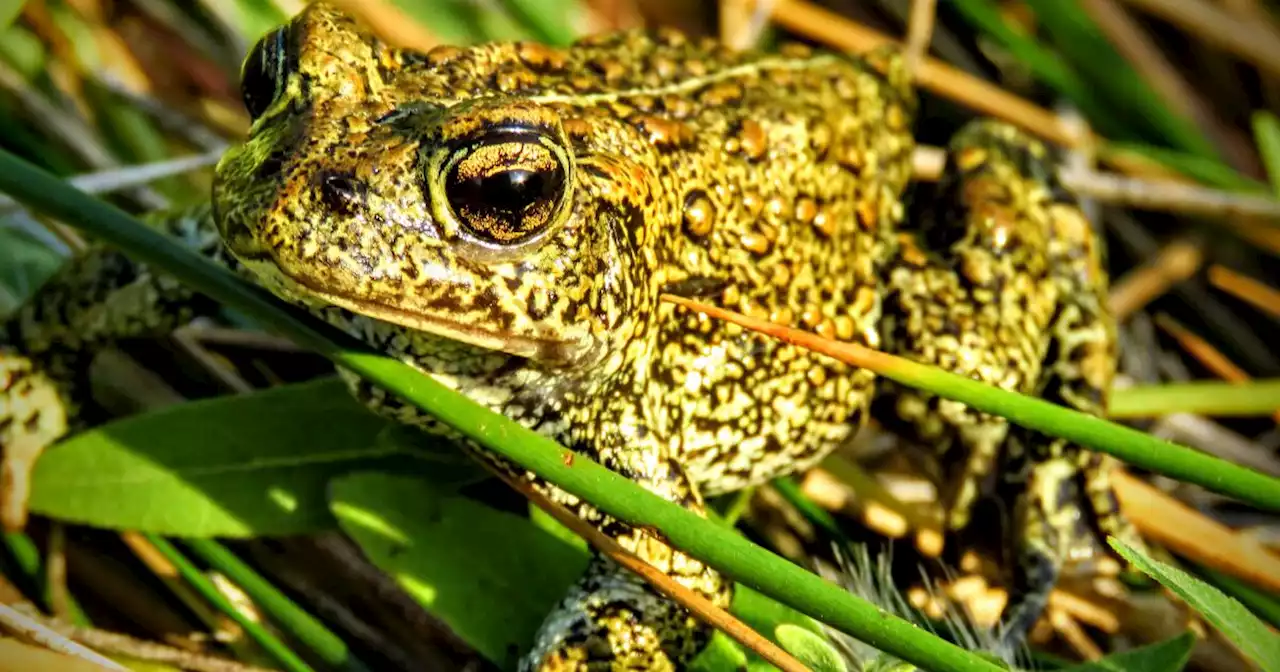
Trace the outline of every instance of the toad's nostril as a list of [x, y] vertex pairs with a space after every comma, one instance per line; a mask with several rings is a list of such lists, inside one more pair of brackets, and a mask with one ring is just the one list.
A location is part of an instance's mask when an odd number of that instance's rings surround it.
[[363, 209], [367, 188], [365, 184], [349, 173], [331, 172], [323, 172], [317, 178], [320, 196], [323, 203], [329, 210], [337, 214], [350, 215], [355, 214]]

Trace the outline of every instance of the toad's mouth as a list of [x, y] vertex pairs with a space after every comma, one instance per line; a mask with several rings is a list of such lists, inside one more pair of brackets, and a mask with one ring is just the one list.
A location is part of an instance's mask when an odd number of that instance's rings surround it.
[[554, 338], [512, 333], [499, 333], [479, 327], [382, 301], [340, 293], [319, 285], [310, 278], [289, 274], [270, 259], [239, 259], [255, 276], [267, 280], [266, 285], [286, 298], [312, 305], [330, 305], [344, 309], [361, 316], [417, 331], [453, 340], [487, 350], [497, 351], [553, 365], [565, 365], [582, 361], [591, 351], [590, 337], [585, 329], [573, 334], [574, 338]]

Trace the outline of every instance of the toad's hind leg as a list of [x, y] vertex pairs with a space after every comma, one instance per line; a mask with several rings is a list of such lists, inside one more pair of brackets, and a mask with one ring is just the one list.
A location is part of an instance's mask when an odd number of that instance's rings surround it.
[[[1045, 146], [1010, 125], [982, 120], [966, 126], [954, 137], [938, 195], [923, 215], [903, 228], [902, 244], [889, 276], [884, 328], [889, 351], [1022, 394], [1028, 394], [1095, 415], [1102, 415], [1116, 364], [1114, 329], [1106, 304], [1107, 285], [1096, 232], [1058, 180]], [[1006, 610], [1006, 643], [1016, 643], [1036, 621], [1067, 560], [1089, 555], [1084, 546], [1100, 531], [1136, 538], [1118, 514], [1107, 478], [1113, 461], [1089, 455], [1076, 446], [1010, 425], [1000, 418], [900, 386], [889, 386], [876, 405], [885, 424], [941, 448], [951, 487], [946, 503], [952, 530], [963, 526], [980, 487], [994, 468], [999, 499], [1012, 504], [1014, 518], [1006, 524], [1012, 579], [1010, 602]]]
[[[1015, 508], [1016, 581], [1006, 611], [1006, 627], [1012, 637], [1030, 628], [1047, 600], [1047, 593], [1062, 573], [1100, 570], [1095, 561], [1101, 554], [1125, 564], [1106, 544], [1105, 537], [1114, 536], [1142, 551], [1145, 545], [1133, 526], [1121, 513], [1109, 479], [1119, 463], [1108, 455], [1091, 452], [1071, 442], [1017, 426], [1010, 434], [1010, 458], [1024, 467], [1008, 471], [1018, 502]], [[1073, 199], [1061, 189], [1055, 189], [1056, 197], [1048, 208], [1052, 273], [1059, 290], [1058, 310], [1049, 330], [1049, 348], [1037, 395], [1047, 401], [1095, 416], [1104, 416], [1117, 365], [1117, 344], [1114, 321], [1107, 307], [1107, 282], [1102, 266], [1101, 242]], [[1017, 473], [1027, 474], [1026, 484], [1017, 482]]]
[[[887, 274], [882, 335], [886, 351], [1012, 391], [1029, 393], [1037, 381], [1046, 348], [1044, 332], [1053, 314], [1056, 293], [1047, 264], [1045, 194], [1023, 150], [1002, 145], [987, 122], [977, 122], [961, 130], [950, 143], [946, 168], [935, 195], [920, 214], [904, 224]], [[885, 380], [872, 410], [884, 426], [930, 447], [938, 454], [943, 472], [942, 495], [948, 530], [966, 527], [972, 505], [997, 463], [1010, 428], [1006, 420], [921, 391]]]

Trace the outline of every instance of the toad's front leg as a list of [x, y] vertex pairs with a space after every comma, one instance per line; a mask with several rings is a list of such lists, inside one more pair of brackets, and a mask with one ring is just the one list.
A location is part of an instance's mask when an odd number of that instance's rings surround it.
[[[683, 607], [656, 592], [643, 579], [597, 553], [584, 575], [545, 619], [534, 648], [524, 661], [525, 669], [538, 671], [598, 669], [605, 664], [611, 669], [681, 670], [704, 648], [714, 631]], [[562, 503], [646, 562], [719, 608], [728, 609], [732, 598], [732, 582], [696, 559], [671, 547], [648, 532], [628, 526], [603, 515], [589, 505], [573, 498]], [[656, 445], [650, 450], [635, 450], [599, 456], [602, 463], [660, 496], [704, 516], [703, 503], [688, 476], [676, 461], [661, 457]], [[556, 500], [565, 496], [550, 485], [534, 483]]]
[[[533, 648], [521, 659], [521, 669], [542, 672], [595, 669], [681, 670], [704, 648], [714, 631], [681, 606], [658, 593], [640, 577], [597, 552], [585, 572], [547, 616], [538, 633]], [[695, 558], [677, 550], [649, 532], [628, 525], [512, 463], [464, 439], [456, 431], [404, 401], [351, 374], [343, 374], [357, 399], [377, 412], [430, 433], [451, 438], [499, 472], [530, 485], [553, 502], [559, 504], [683, 586], [721, 608], [730, 607], [733, 583]], [[642, 419], [626, 415], [627, 437], [609, 431], [594, 435], [590, 443], [567, 436], [554, 437], [659, 496], [701, 515], [706, 515], [701, 495], [681, 464], [665, 454], [666, 441], [644, 428]], [[593, 421], [585, 424], [589, 433], [608, 423]], [[628, 404], [621, 404], [623, 415], [632, 410]]]
[[[198, 315], [213, 313], [217, 304], [193, 292], [171, 276], [96, 243], [68, 262], [0, 327], [0, 447], [5, 451], [0, 512], [5, 529], [14, 530], [25, 525], [30, 472], [41, 451], [81, 425], [80, 410], [88, 395], [88, 367], [95, 354], [118, 339], [161, 335]], [[206, 206], [147, 215], [148, 223], [218, 262], [228, 264]]]

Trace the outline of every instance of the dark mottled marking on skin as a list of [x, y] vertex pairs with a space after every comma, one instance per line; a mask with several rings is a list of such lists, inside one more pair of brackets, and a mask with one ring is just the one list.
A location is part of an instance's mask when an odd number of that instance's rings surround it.
[[671, 294], [690, 298], [715, 296], [721, 294], [728, 283], [727, 279], [712, 277], [692, 276], [666, 286], [663, 291]]
[[336, 214], [347, 216], [355, 215], [363, 210], [364, 203], [367, 187], [350, 173], [335, 173], [318, 173], [317, 180], [322, 203]]

